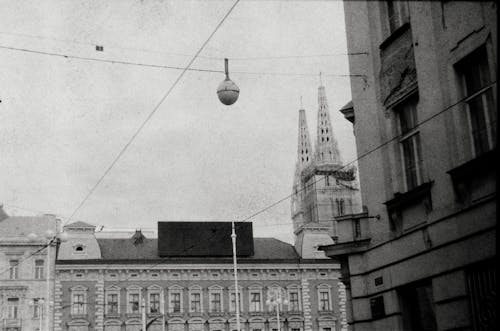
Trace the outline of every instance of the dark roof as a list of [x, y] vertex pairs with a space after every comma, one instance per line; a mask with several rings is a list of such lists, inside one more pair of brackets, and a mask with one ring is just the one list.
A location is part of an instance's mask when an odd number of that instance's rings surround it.
[[350, 101], [341, 108], [340, 110], [342, 113], [342, 110], [352, 109], [353, 108], [353, 104], [352, 100]]
[[[161, 259], [166, 261], [170, 260], [174, 261], [183, 260], [205, 260], [209, 259], [213, 262], [214, 260], [221, 261], [227, 260], [232, 262], [232, 258], [222, 257], [210, 257], [210, 256], [199, 258], [190, 257], [162, 258], [158, 256], [158, 239], [144, 239], [143, 243], [135, 245], [132, 239], [110, 239], [98, 238], [97, 240], [101, 250], [102, 260], [146, 260]], [[273, 238], [254, 238], [254, 255], [249, 257], [238, 257], [238, 261], [244, 261], [285, 259], [298, 259], [299, 257], [292, 245]]]

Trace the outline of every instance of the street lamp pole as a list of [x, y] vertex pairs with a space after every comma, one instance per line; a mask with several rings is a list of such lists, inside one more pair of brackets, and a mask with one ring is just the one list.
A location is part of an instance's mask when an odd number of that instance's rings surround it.
[[280, 304], [288, 304], [288, 300], [287, 299], [282, 297], [282, 292], [281, 288], [274, 288], [276, 289], [271, 289], [268, 293], [269, 298], [266, 301], [267, 304], [271, 306], [275, 306], [276, 307], [277, 327], [277, 331], [280, 331], [280, 315], [279, 308]]
[[[45, 310], [47, 314], [45, 324], [46, 322], [46, 331], [49, 331], [50, 327], [50, 291], [50, 261], [51, 257], [50, 253], [51, 249], [51, 244], [55, 237], [49, 237], [47, 243], [47, 262], [46, 283], [46, 298], [45, 300], [46, 308]], [[46, 235], [50, 235], [49, 231]]]
[[240, 317], [239, 296], [238, 282], [237, 275], [237, 268], [236, 247], [236, 240], [235, 225], [233, 220], [232, 225], [232, 231], [231, 236], [232, 240], [233, 258], [233, 263], [235, 287], [235, 305], [236, 311], [237, 327], [237, 331], [240, 331]]

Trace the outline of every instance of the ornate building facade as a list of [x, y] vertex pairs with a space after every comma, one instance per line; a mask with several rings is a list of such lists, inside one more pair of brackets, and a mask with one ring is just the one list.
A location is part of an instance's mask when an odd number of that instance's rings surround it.
[[7, 216], [0, 204], [0, 330], [5, 331], [38, 330], [53, 329], [53, 314], [54, 276], [56, 249], [56, 243], [52, 241], [49, 245], [46, 236], [55, 234], [59, 225], [59, 220], [50, 215], [33, 217]]
[[[78, 222], [64, 226], [70, 239], [60, 247], [56, 270], [55, 331], [134, 331], [142, 329], [142, 323], [146, 321], [148, 330], [163, 331], [232, 331], [237, 329], [236, 316], [236, 299], [232, 257], [219, 255], [193, 256], [187, 253], [174, 256], [164, 256], [164, 239], [147, 238], [139, 231], [129, 238], [95, 238], [95, 226]], [[256, 238], [252, 236], [245, 239], [253, 241], [253, 252], [247, 256], [238, 256], [238, 285], [241, 331], [333, 331], [346, 330], [345, 301], [345, 289], [338, 279], [340, 266], [329, 259], [313, 259], [301, 257], [291, 245], [272, 238]], [[277, 290], [285, 300], [278, 306], [266, 303]], [[181, 238], [189, 233], [170, 233], [169, 238]], [[204, 241], [211, 236], [207, 232]]]

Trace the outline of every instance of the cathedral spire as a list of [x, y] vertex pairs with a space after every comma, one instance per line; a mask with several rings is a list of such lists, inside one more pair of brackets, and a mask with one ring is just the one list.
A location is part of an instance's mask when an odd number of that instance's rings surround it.
[[298, 155], [297, 166], [302, 170], [306, 166], [312, 161], [312, 151], [309, 134], [306, 117], [305, 111], [302, 105], [299, 111], [299, 117], [298, 140], [298, 147], [297, 151]]
[[[317, 129], [317, 135], [315, 153], [315, 162], [318, 164], [330, 163], [331, 164], [341, 165], [342, 161], [341, 160], [337, 142], [333, 134], [332, 127], [325, 89], [321, 81], [318, 90], [318, 106]], [[321, 73], [320, 75], [320, 81], [321, 79]]]

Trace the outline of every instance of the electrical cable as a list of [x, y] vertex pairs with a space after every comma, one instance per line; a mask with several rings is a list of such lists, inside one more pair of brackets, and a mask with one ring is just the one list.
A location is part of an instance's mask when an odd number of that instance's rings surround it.
[[[150, 49], [129, 47], [106, 43], [98, 43], [84, 42], [76, 40], [61, 39], [47, 36], [29, 34], [14, 32], [0, 31], [0, 34], [14, 36], [44, 40], [50, 40], [62, 43], [69, 43], [94, 47], [99, 45], [103, 45], [107, 48], [123, 50], [129, 50], [139, 52], [150, 53], [174, 56], [190, 57], [190, 54], [182, 53], [168, 52]], [[217, 56], [199, 55], [198, 58], [221, 61], [225, 58], [236, 61], [267, 60], [283, 59], [304, 58], [329, 57], [338, 56], [368, 55], [368, 52], [350, 52], [348, 53], [336, 53], [314, 54], [292, 55], [266, 56], [252, 56], [245, 57]]]
[[[402, 137], [401, 133], [393, 137], [370, 150], [362, 154], [355, 159], [349, 162], [337, 170], [340, 170], [356, 162], [394, 141]], [[240, 222], [244, 222], [266, 211], [284, 201], [285, 201], [294, 195], [306, 189], [304, 187], [291, 194], [286, 196], [248, 216]], [[430, 121], [461, 103], [468, 99], [468, 96], [467, 96], [446, 107], [440, 111], [417, 123], [416, 122], [415, 128], [416, 128]], [[496, 84], [497, 81], [493, 81], [482, 89], [486, 89], [491, 87]], [[321, 177], [315, 181], [310, 184], [314, 184], [324, 179], [324, 177]], [[148, 268], [151, 268], [158, 265], [164, 261], [159, 261]], [[190, 249], [195, 248], [192, 246], [187, 248], [184, 252], [186, 252]], [[207, 240], [213, 239], [215, 235], [214, 235]], [[9, 270], [10, 268], [6, 269]]]
[[189, 68], [220, 27], [231, 13], [240, 0], [236, 0], [219, 23], [198, 50], [171, 86], [142, 123], [124, 146], [99, 179], [81, 202], [78, 206], [71, 214], [64, 224], [67, 224], [71, 219], [80, 209], [86, 202], [90, 197], [102, 181], [111, 170], [128, 148], [147, 123], [157, 111], [164, 101], [170, 94], [180, 80], [184, 75]]
[[[341, 170], [350, 165], [360, 160], [370, 154], [376, 151], [394, 141], [401, 138], [402, 134], [397, 134], [392, 138], [368, 151], [362, 154], [355, 159], [349, 162], [336, 170]], [[305, 187], [300, 189], [292, 194], [280, 199], [273, 203], [265, 207], [245, 218], [240, 222], [243, 223], [256, 216], [264, 212], [282, 202], [286, 200], [299, 192], [305, 190]], [[430, 121], [461, 103], [465, 101], [469, 97], [465, 97], [446, 107], [440, 111], [419, 122], [415, 126], [415, 128], [419, 127], [424, 124]], [[150, 269], [161, 264], [168, 261], [162, 260], [144, 269]], [[308, 185], [314, 184], [322, 180], [324, 180], [324, 176], [322, 176]], [[485, 89], [491, 87], [496, 84], [496, 80], [483, 88]], [[129, 280], [131, 278], [127, 278], [124, 280], [120, 280], [113, 285], [117, 285], [121, 282]], [[183, 251], [186, 252], [197, 245], [192, 245]], [[301, 258], [297, 256], [297, 263], [300, 267], [300, 262]], [[207, 240], [213, 239], [215, 236], [215, 234], [210, 237]], [[235, 222], [235, 227], [240, 225]], [[66, 308], [72, 306], [71, 305], [64, 307]]]
[[[0, 45], [0, 49], [10, 50], [31, 53], [41, 55], [52, 56], [62, 58], [105, 63], [126, 65], [156, 68], [177, 70], [198, 72], [215, 73], [219, 74], [224, 72], [223, 70], [200, 68], [192, 68], [189, 66], [186, 70], [184, 67], [167, 65], [152, 64], [137, 62], [108, 59], [102, 59], [98, 58], [74, 55], [52, 52], [42, 51], [24, 48], [13, 47], [11, 46]], [[232, 71], [231, 74], [256, 75], [287, 76], [310, 77], [315, 77], [318, 75], [314, 73], [293, 73], [271, 72], [259, 72], [237, 71]], [[366, 77], [365, 75], [359, 74], [329, 74], [327, 73], [323, 76], [332, 77]]]

